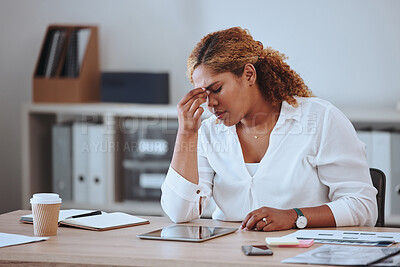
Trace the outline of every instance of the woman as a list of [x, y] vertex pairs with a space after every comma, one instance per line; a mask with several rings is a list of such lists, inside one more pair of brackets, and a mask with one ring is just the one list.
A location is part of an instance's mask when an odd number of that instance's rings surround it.
[[[314, 97], [299, 75], [286, 64], [284, 55], [270, 48], [265, 48], [245, 30], [237, 27], [208, 34], [197, 44], [188, 59], [188, 76], [195, 88], [185, 95], [178, 104], [179, 126], [175, 148], [170, 168], [162, 188], [161, 204], [166, 214], [176, 223], [198, 219], [212, 196], [217, 206], [212, 217], [219, 220], [242, 221], [241, 228], [247, 230], [253, 229], [265, 231], [282, 230], [294, 228], [363, 225], [374, 226], [377, 218], [376, 190], [372, 184], [366, 159], [365, 146], [360, 142], [352, 125], [342, 113], [328, 102]], [[204, 111], [200, 105], [205, 103], [214, 116], [201, 122], [201, 116]]]

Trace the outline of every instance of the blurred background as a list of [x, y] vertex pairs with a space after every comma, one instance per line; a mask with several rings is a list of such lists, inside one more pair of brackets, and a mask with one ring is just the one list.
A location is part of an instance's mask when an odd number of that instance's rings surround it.
[[309, 0], [257, 0], [247, 1], [225, 0], [82, 0], [61, 1], [57, 0], [0, 0], [0, 148], [0, 213], [21, 208], [21, 105], [32, 101], [32, 78], [46, 29], [51, 24], [87, 24], [99, 26], [100, 71], [169, 72], [170, 104], [174, 106], [191, 87], [186, 77], [186, 60], [194, 45], [207, 33], [235, 26], [247, 28], [255, 39], [287, 55], [289, 64], [301, 75], [311, 90], [318, 96], [331, 102], [340, 108], [367, 108], [371, 110], [383, 108], [396, 109], [396, 105], [400, 100], [400, 0], [339, 0], [331, 1]]

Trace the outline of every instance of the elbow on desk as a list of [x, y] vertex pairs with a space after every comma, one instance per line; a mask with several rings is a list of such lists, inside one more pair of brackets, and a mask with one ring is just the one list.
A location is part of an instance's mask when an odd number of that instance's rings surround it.
[[180, 217], [171, 216], [167, 214], [170, 219], [172, 222], [177, 224], [180, 223], [185, 223], [189, 221], [190, 220], [185, 220], [184, 218]]
[[378, 218], [378, 209], [376, 197], [376, 191], [374, 187], [373, 189], [372, 187], [371, 192], [367, 198], [368, 194], [366, 194], [366, 197], [355, 199], [353, 201], [349, 202], [350, 207], [353, 211], [356, 217], [358, 217], [359, 218], [355, 219], [357, 227], [358, 226], [375, 226], [376, 223]]
[[164, 202], [163, 198], [161, 198], [161, 206], [166, 215], [169, 217], [172, 222], [177, 223], [182, 223], [187, 222], [191, 220], [199, 218], [199, 216], [196, 218], [192, 216], [190, 216], [191, 211], [189, 211], [185, 208], [184, 207], [180, 207], [178, 203], [173, 203], [175, 204], [173, 207], [169, 206]]
[[372, 227], [376, 225], [378, 218], [378, 214], [379, 212], [376, 201], [369, 201], [371, 202], [366, 205], [365, 206], [365, 210], [360, 212], [364, 215], [362, 216], [366, 216], [365, 220], [359, 225], [363, 226], [368, 226]]
[[378, 216], [378, 211], [376, 201], [375, 199], [346, 197], [344, 197], [336, 201], [329, 203], [328, 205], [331, 209], [334, 215], [337, 227], [352, 226], [374, 226], [377, 220]]

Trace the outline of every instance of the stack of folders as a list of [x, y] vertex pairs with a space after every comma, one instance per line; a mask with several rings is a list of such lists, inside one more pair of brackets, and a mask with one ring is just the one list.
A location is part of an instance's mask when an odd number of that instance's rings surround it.
[[[90, 36], [90, 29], [85, 28], [81, 29], [74, 29], [68, 36], [67, 29], [60, 28], [56, 28], [49, 31], [47, 35], [41, 56], [37, 75], [47, 77], [45, 78], [56, 77], [58, 68], [62, 63], [61, 70], [61, 76], [66, 77], [78, 77]], [[65, 58], [62, 56], [65, 55]]]
[[55, 124], [52, 128], [52, 164], [53, 168], [52, 179], [53, 191], [59, 194], [64, 201], [72, 201], [76, 203], [103, 204], [107, 201], [107, 159], [108, 155], [107, 146], [107, 141], [104, 135], [104, 125], [100, 124], [92, 124], [80, 122], [65, 124]]

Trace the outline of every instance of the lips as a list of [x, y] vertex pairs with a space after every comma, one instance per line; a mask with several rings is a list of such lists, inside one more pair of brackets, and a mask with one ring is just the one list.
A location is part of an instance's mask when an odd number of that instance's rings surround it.
[[227, 112], [216, 112], [214, 113], [215, 115], [218, 119], [222, 119], [226, 113]]

